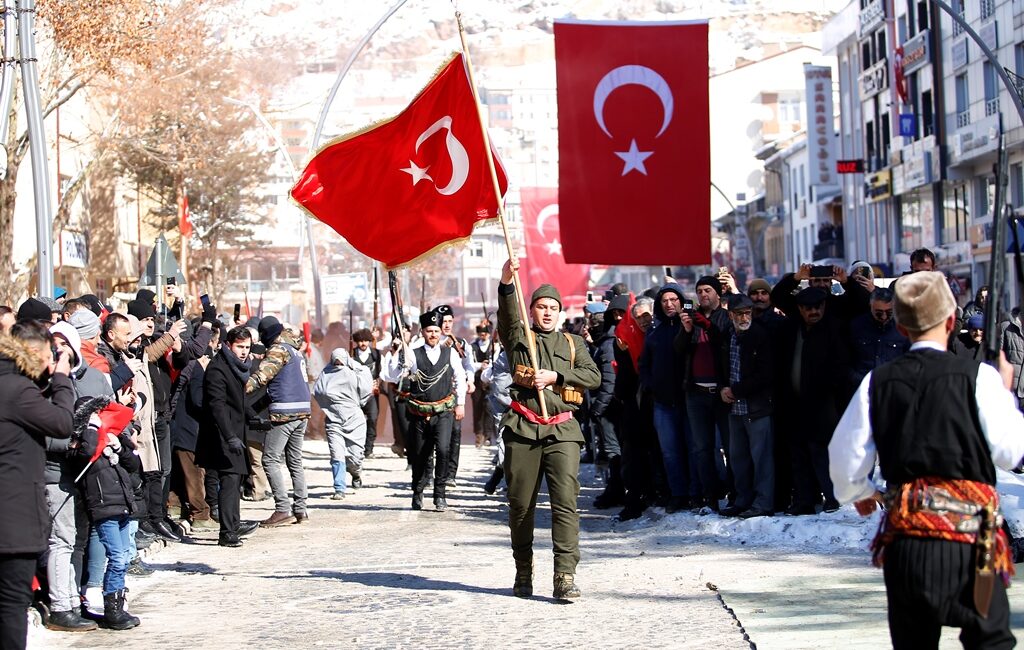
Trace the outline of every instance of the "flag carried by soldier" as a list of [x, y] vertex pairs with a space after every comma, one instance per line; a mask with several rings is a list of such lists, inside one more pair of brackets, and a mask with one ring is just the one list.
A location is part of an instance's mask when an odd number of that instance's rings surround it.
[[[313, 157], [290, 193], [296, 202], [315, 217], [333, 228], [360, 252], [390, 268], [407, 265], [447, 245], [467, 241], [477, 222], [497, 217], [498, 201], [488, 167], [480, 118], [462, 54], [455, 55], [401, 114], [376, 126], [340, 138], [326, 145]], [[507, 178], [492, 150], [502, 194], [507, 188]]]

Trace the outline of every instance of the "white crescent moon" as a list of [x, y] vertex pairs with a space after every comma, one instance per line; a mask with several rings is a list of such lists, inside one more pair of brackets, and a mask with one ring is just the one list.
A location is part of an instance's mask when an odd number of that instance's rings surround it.
[[559, 215], [559, 208], [557, 203], [545, 206], [538, 214], [536, 226], [541, 238], [546, 241], [544, 230], [544, 225], [546, 220], [551, 217]]
[[468, 178], [469, 168], [469, 161], [467, 151], [451, 130], [452, 120], [451, 116], [444, 116], [424, 131], [418, 138], [415, 145], [416, 153], [424, 141], [442, 129], [447, 131], [445, 142], [452, 164], [452, 177], [448, 185], [442, 188], [437, 188], [438, 193], [442, 195], [451, 195], [460, 190]]
[[613, 137], [605, 124], [603, 113], [604, 105], [608, 97], [618, 88], [627, 85], [638, 85], [645, 86], [657, 95], [663, 106], [664, 116], [662, 126], [655, 137], [659, 137], [667, 128], [672, 118], [674, 106], [673, 94], [668, 84], [660, 74], [648, 67], [637, 65], [623, 65], [612, 70], [604, 76], [598, 84], [594, 93], [593, 108], [596, 120], [601, 129], [610, 137]]

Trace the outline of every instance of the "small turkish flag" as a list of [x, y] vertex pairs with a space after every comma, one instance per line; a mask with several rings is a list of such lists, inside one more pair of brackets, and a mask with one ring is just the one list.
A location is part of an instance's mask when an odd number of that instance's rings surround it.
[[117, 437], [131, 422], [135, 413], [132, 409], [116, 402], [110, 402], [97, 413], [102, 423], [98, 430], [98, 438], [97, 447], [92, 456], [90, 462], [97, 460], [107, 445], [107, 434], [112, 433]]
[[183, 193], [178, 202], [179, 228], [182, 238], [187, 239], [191, 236], [193, 229], [188, 203], [187, 195]]
[[708, 87], [708, 23], [605, 23], [555, 22], [555, 39], [559, 148], [559, 197], [562, 243], [567, 262], [618, 265], [688, 265], [710, 263], [710, 170]]
[[[478, 107], [470, 86], [462, 56], [457, 54], [400, 115], [380, 125], [339, 139], [322, 148], [306, 167], [291, 193], [294, 200], [316, 218], [332, 227], [356, 249], [390, 268], [409, 264], [443, 246], [467, 239], [478, 221], [496, 217], [498, 207], [484, 149]], [[502, 194], [508, 183], [497, 156], [493, 154]]]
[[580, 296], [582, 301], [588, 286], [589, 274], [589, 265], [566, 264], [560, 241], [558, 188], [521, 188], [522, 214], [526, 257], [523, 271], [526, 293], [530, 293], [543, 283], [555, 284], [569, 304], [569, 296]]
[[616, 328], [616, 337], [621, 346], [628, 351], [632, 360], [634, 370], [639, 371], [639, 359], [642, 352], [645, 339], [645, 334], [633, 314], [633, 307], [636, 302], [634, 294], [630, 291], [627, 312]]

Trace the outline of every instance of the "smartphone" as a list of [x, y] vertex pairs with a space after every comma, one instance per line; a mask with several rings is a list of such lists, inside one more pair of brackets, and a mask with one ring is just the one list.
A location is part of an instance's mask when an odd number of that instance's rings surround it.
[[668, 277], [673, 277], [672, 270], [671, 266], [665, 266], [664, 269], [664, 275]]
[[240, 303], [235, 303], [233, 311], [233, 322], [237, 323], [240, 319], [240, 315], [241, 305]]
[[689, 300], [684, 300], [682, 303], [682, 310], [685, 312], [690, 313], [695, 310], [695, 305], [693, 301]]
[[589, 302], [593, 302], [594, 300], [594, 295], [593, 291], [587, 291], [586, 297], [586, 301]]
[[720, 276], [724, 275], [728, 275], [730, 272], [728, 267], [727, 266], [723, 266], [718, 269], [718, 275]]
[[810, 273], [810, 278], [832, 278], [834, 275], [834, 270], [832, 266], [816, 265], [811, 268]]
[[208, 294], [203, 294], [200, 298], [201, 303], [204, 308], [209, 307], [210, 305], [210, 299]]
[[172, 276], [170, 276], [166, 278], [166, 284], [170, 286], [172, 286], [176, 285], [176, 277]]

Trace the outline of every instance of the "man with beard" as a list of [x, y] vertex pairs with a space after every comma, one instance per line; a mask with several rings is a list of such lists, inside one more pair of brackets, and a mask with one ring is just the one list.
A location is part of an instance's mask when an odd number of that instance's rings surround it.
[[909, 349], [910, 343], [897, 329], [893, 317], [893, 294], [889, 288], [878, 288], [872, 293], [870, 303], [870, 312], [854, 318], [850, 325], [851, 355], [851, 365], [850, 372], [851, 386], [859, 385], [868, 372], [902, 355]]
[[773, 373], [772, 342], [768, 331], [755, 321], [753, 315], [753, 301], [744, 294], [734, 294], [730, 296], [728, 313], [734, 327], [721, 351], [720, 398], [729, 407], [730, 445], [730, 456], [735, 484], [735, 504], [723, 510], [722, 515], [746, 518], [772, 515], [774, 508], [774, 448], [772, 422], [773, 403], [772, 396]]
[[[505, 468], [509, 502], [509, 522], [516, 573], [513, 594], [518, 597], [531, 597], [533, 590], [533, 545], [536, 503], [542, 477], [546, 480], [550, 497], [554, 559], [553, 598], [569, 602], [582, 596], [573, 579], [579, 559], [579, 519], [576, 507], [579, 490], [578, 472], [583, 435], [573, 414], [582, 402], [582, 391], [595, 389], [600, 384], [600, 373], [587, 351], [586, 344], [580, 337], [557, 331], [558, 318], [562, 308], [561, 296], [553, 286], [544, 283], [531, 295], [529, 310], [533, 323], [529, 336], [525, 331], [512, 282], [519, 258], [512, 258], [505, 263], [498, 289], [498, 327], [513, 373], [513, 385], [509, 388], [513, 404], [500, 423], [505, 447]], [[531, 360], [531, 338], [535, 351], [536, 371]], [[542, 415], [541, 398], [546, 406], [547, 416]]]
[[753, 314], [754, 320], [767, 329], [771, 334], [775, 334], [785, 321], [785, 317], [776, 311], [771, 301], [772, 286], [765, 280], [760, 278], [756, 278], [748, 284], [747, 293], [753, 303]]

